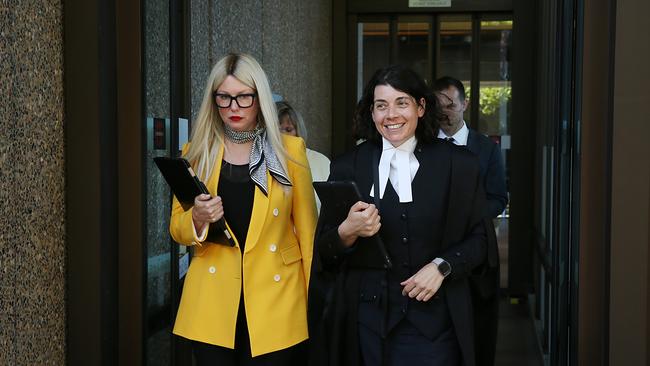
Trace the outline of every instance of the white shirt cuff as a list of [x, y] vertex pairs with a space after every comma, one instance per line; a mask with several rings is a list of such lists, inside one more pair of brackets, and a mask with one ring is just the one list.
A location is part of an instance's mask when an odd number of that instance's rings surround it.
[[209, 226], [210, 225], [205, 225], [200, 235], [197, 234], [195, 226], [193, 222], [192, 225], [194, 240], [196, 243], [200, 243], [205, 241], [207, 237]]

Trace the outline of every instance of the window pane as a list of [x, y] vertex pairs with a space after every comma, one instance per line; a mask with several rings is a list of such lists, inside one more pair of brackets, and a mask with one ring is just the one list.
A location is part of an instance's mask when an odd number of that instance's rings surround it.
[[[502, 157], [505, 164], [506, 180], [506, 186], [509, 187], [510, 166], [509, 155], [511, 142], [510, 138], [511, 94], [510, 53], [513, 23], [511, 19], [497, 19], [480, 21], [479, 58], [479, 86], [478, 121], [475, 125], [480, 132], [488, 136], [500, 145]], [[509, 244], [508, 237], [508, 231], [510, 220], [509, 205], [503, 214], [495, 220], [500, 253], [506, 253]], [[502, 286], [507, 282], [507, 276], [502, 276]]]
[[389, 22], [376, 22], [372, 23], [358, 23], [358, 41], [357, 48], [358, 52], [357, 59], [357, 100], [360, 99], [364, 87], [376, 70], [389, 64], [390, 47], [389, 26]]
[[170, 365], [172, 340], [171, 335], [171, 247], [168, 229], [170, 216], [170, 190], [153, 162], [154, 157], [169, 156], [171, 146], [170, 91], [169, 0], [148, 0], [143, 3], [145, 12], [144, 31], [144, 70], [146, 77], [144, 84], [145, 97], [146, 151], [144, 162], [146, 169], [146, 265], [145, 351], [143, 364], [148, 365]]
[[511, 106], [511, 96], [510, 53], [512, 33], [512, 20], [499, 20], [497, 21], [482, 21], [480, 35], [480, 79], [479, 122], [479, 129], [482, 133], [492, 136], [509, 135], [509, 129]]
[[[437, 77], [450, 76], [462, 81], [466, 89], [466, 95], [468, 99], [470, 95], [470, 91], [472, 67], [472, 20], [470, 15], [442, 16], [439, 19], [439, 67], [437, 71]], [[470, 108], [468, 108], [464, 115], [465, 121], [470, 123]]]
[[431, 25], [429, 22], [412, 22], [404, 20], [401, 17], [398, 23], [397, 48], [397, 58], [396, 63], [410, 67], [415, 71], [429, 84], [431, 78], [430, 74], [431, 64], [431, 53], [429, 43], [429, 36]]

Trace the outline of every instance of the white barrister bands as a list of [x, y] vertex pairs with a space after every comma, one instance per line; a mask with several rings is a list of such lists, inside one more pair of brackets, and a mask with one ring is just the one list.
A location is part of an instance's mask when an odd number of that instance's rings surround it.
[[[412, 194], [411, 183], [416, 174], [420, 164], [414, 154], [417, 141], [414, 135], [398, 147], [394, 147], [390, 142], [383, 138], [383, 148], [379, 164], [379, 174], [380, 198], [383, 198], [386, 186], [389, 179], [399, 197], [400, 203], [412, 202]], [[370, 196], [374, 197], [374, 184], [370, 192]]]

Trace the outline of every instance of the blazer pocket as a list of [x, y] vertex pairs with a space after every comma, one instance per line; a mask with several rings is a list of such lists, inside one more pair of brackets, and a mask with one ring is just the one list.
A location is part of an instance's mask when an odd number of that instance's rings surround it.
[[281, 254], [284, 264], [287, 265], [291, 264], [298, 261], [302, 259], [300, 248], [297, 244], [296, 244], [292, 246], [281, 250]]

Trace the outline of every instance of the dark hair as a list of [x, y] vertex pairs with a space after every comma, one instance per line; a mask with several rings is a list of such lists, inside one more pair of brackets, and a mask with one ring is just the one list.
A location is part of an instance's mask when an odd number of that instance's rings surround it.
[[381, 141], [381, 136], [377, 130], [372, 118], [372, 111], [375, 87], [382, 85], [390, 86], [413, 97], [419, 105], [422, 97], [425, 101], [425, 114], [419, 118], [415, 134], [418, 141], [427, 143], [433, 141], [438, 127], [438, 121], [442, 116], [437, 98], [431, 93], [423, 79], [414, 71], [409, 68], [399, 65], [392, 65], [376, 71], [365, 87], [361, 98], [357, 106], [354, 119], [354, 134], [356, 139], [364, 139], [376, 143]]
[[448, 76], [444, 76], [437, 79], [433, 84], [433, 90], [436, 92], [440, 92], [447, 89], [452, 86], [458, 90], [459, 94], [459, 98], [461, 102], [465, 100], [466, 97], [465, 90], [463, 83], [459, 80], [455, 78]]

